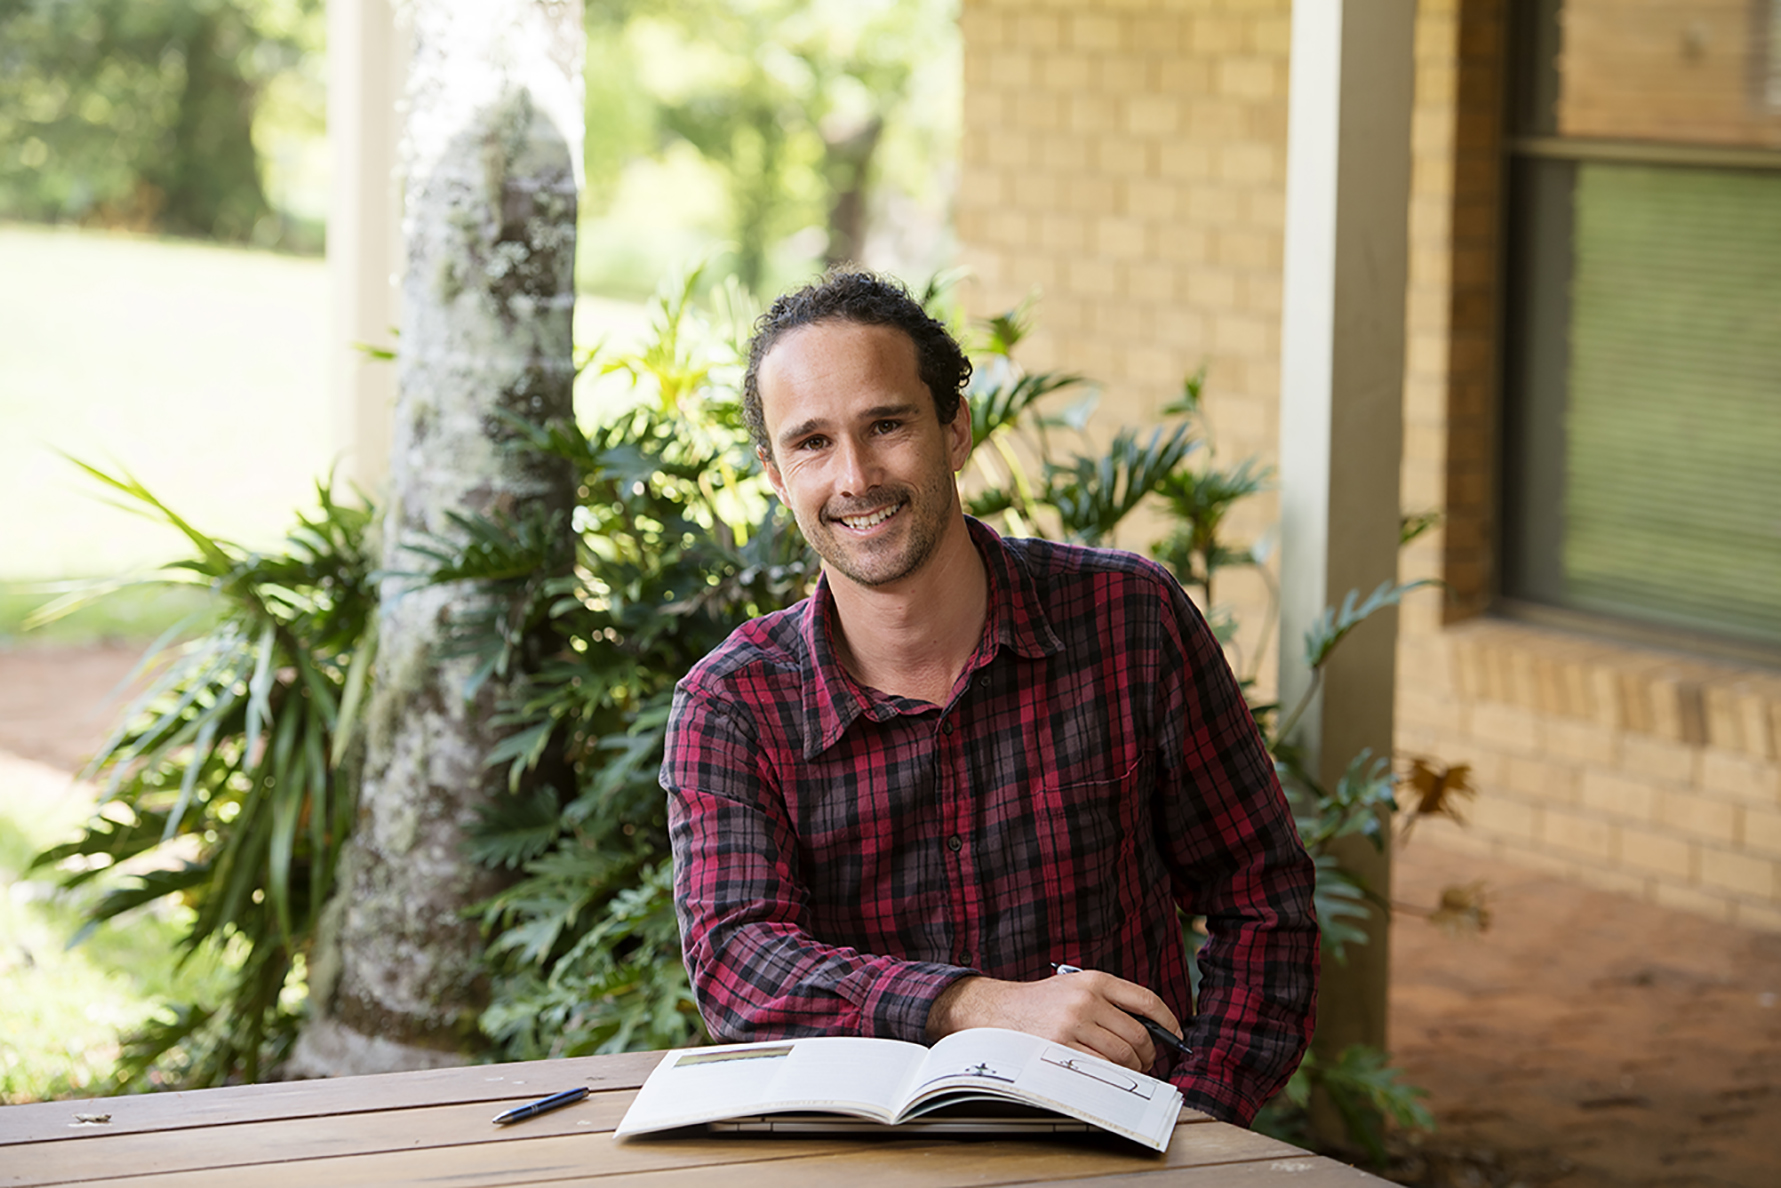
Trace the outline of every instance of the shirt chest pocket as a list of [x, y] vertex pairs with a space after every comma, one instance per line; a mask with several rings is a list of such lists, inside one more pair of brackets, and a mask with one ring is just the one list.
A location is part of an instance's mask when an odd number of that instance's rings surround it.
[[1131, 760], [1110, 759], [1103, 763], [1079, 766], [1047, 776], [1038, 787], [1036, 822], [1042, 857], [1050, 875], [1079, 895], [1115, 891], [1117, 884], [1136, 874], [1133, 858], [1140, 830], [1147, 827], [1147, 805], [1152, 759], [1147, 755]]

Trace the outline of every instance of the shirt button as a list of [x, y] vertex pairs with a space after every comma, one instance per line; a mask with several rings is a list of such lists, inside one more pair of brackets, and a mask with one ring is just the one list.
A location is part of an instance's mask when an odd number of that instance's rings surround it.
[[973, 955], [969, 950], [958, 953], [958, 958], [955, 964], [965, 967], [970, 967], [973, 963]]
[[950, 735], [954, 732], [954, 724], [951, 719], [947, 719], [943, 724], [942, 728], [945, 734]]
[[962, 849], [962, 839], [956, 835], [948, 837], [946, 844], [951, 851], [957, 853]]

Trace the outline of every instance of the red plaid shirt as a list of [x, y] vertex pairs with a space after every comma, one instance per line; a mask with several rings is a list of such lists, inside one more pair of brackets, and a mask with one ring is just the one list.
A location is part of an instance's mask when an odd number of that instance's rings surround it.
[[[1311, 862], [1301, 847], [1269, 758], [1215, 638], [1171, 575], [1136, 555], [1000, 537], [974, 520], [969, 525], [988, 572], [988, 614], [981, 641], [943, 708], [860, 686], [837, 663], [831, 642], [834, 605], [825, 581], [802, 603], [744, 624], [677, 687], [661, 779], [667, 791], [679, 916], [687, 964], [703, 1016], [715, 1036], [728, 1041], [849, 1033], [922, 1042], [930, 1005], [950, 983], [973, 972], [1016, 981], [1052, 976], [1052, 961], [1106, 971], [1154, 989], [1184, 1021], [1193, 1054], [1166, 1070], [1191, 1107], [1246, 1123], [1295, 1068], [1312, 1028], [1318, 956]], [[1207, 918], [1199, 1012], [1195, 1014], [1177, 909]]]

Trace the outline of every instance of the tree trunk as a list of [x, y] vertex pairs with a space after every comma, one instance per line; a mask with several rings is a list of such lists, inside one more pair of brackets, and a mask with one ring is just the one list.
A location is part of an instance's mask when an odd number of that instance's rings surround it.
[[868, 226], [869, 180], [872, 162], [884, 128], [882, 117], [874, 116], [849, 134], [831, 139], [825, 136], [825, 171], [834, 193], [829, 216], [829, 236], [824, 262], [830, 267], [863, 262]]
[[447, 513], [493, 513], [540, 501], [566, 509], [574, 498], [570, 471], [508, 448], [504, 410], [534, 421], [571, 416], [573, 272], [577, 195], [583, 135], [581, 3], [577, 0], [414, 0], [405, 6], [415, 36], [404, 149], [406, 262], [390, 482], [385, 518], [379, 636], [358, 819], [320, 935], [311, 975], [311, 1015], [286, 1073], [310, 1077], [462, 1063], [481, 1046], [476, 1019], [487, 1001], [480, 932], [462, 911], [498, 888], [497, 876], [468, 859], [463, 846], [480, 806], [506, 793], [504, 770], [485, 763], [499, 733], [488, 724], [503, 687], [493, 678], [465, 697], [473, 660], [446, 654], [450, 622], [489, 595], [471, 583], [425, 586], [403, 575], [428, 568], [414, 548], [430, 537], [457, 538]]

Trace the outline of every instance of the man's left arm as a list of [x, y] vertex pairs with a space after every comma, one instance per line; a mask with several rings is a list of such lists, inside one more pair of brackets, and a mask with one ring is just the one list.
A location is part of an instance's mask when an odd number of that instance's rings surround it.
[[1172, 1074], [1189, 1107], [1244, 1124], [1281, 1088], [1301, 1060], [1314, 1026], [1320, 944], [1313, 903], [1315, 867], [1301, 843], [1266, 748], [1218, 642], [1184, 593], [1169, 581], [1174, 617], [1165, 635], [1165, 668], [1159, 675], [1160, 761], [1156, 813], [1160, 844], [1172, 870], [1178, 902], [1187, 913], [1205, 917], [1208, 937], [1198, 956], [1202, 979], [1197, 1010], [1185, 1037], [1195, 1052]]

